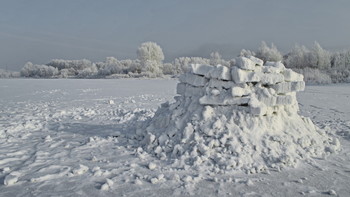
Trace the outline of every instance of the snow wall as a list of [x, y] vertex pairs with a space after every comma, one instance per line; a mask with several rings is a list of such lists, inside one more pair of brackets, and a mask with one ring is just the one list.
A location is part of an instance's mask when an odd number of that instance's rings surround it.
[[302, 75], [284, 67], [281, 62], [265, 62], [253, 56], [236, 58], [236, 64], [232, 67], [193, 64], [190, 72], [181, 75], [177, 87], [177, 95], [174, 103], [164, 103], [157, 111], [154, 117], [135, 133], [141, 141], [142, 150], [150, 153], [161, 160], [170, 161], [175, 168], [192, 168], [200, 170], [223, 171], [244, 171], [248, 173], [255, 173], [264, 171], [270, 168], [280, 169], [286, 167], [295, 167], [300, 160], [311, 161], [313, 157], [322, 158], [341, 149], [338, 139], [329, 136], [322, 130], [317, 128], [310, 119], [299, 115], [298, 103], [296, 97], [296, 92], [304, 90], [305, 86]]

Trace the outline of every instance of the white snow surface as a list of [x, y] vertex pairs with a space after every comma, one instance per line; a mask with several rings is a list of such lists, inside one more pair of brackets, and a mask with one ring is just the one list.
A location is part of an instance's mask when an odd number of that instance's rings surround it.
[[[303, 158], [290, 169], [287, 165], [273, 168], [266, 165], [262, 173], [248, 174], [244, 171], [219, 170], [214, 166], [204, 167], [200, 165], [193, 167], [180, 159], [176, 162], [168, 160], [168, 155], [164, 155], [160, 149], [156, 147], [152, 150], [160, 155], [153, 155], [140, 146], [134, 136], [146, 132], [142, 127], [153, 117], [158, 106], [166, 101], [174, 102], [177, 80], [157, 79], [80, 80], [8, 79], [0, 79], [0, 196], [210, 196], [328, 196], [332, 195], [345, 196], [350, 195], [350, 117], [350, 84], [344, 84], [325, 86], [307, 86], [305, 91], [297, 94], [301, 115], [310, 118], [323, 134], [331, 139], [339, 139], [342, 148], [338, 153], [316, 157]], [[207, 119], [212, 119], [219, 109], [206, 107], [202, 115]], [[182, 133], [187, 140], [192, 134], [193, 128], [186, 125]], [[212, 128], [220, 128], [225, 122], [219, 116]], [[227, 82], [212, 81], [211, 86], [232, 86]], [[243, 141], [257, 138], [246, 133], [241, 133]], [[281, 86], [280, 91], [289, 91], [292, 86]], [[234, 94], [243, 96], [246, 92], [236, 89]], [[289, 75], [290, 80], [299, 79], [301, 77]], [[247, 146], [243, 153], [254, 147]], [[200, 162], [195, 156], [192, 162]], [[257, 131], [257, 135], [268, 131]], [[269, 143], [276, 143], [277, 138]], [[302, 119], [299, 121], [309, 121], [309, 119]], [[284, 141], [285, 145], [292, 142]]]

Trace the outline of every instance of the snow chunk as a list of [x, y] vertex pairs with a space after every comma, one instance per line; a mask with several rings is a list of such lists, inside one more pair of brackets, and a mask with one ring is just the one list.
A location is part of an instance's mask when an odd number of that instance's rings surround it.
[[221, 88], [228, 89], [232, 87], [237, 86], [233, 81], [224, 81], [216, 79], [210, 79], [208, 84], [207, 86], [211, 88], [216, 88], [223, 89]]
[[235, 97], [240, 97], [248, 95], [252, 92], [251, 91], [248, 87], [246, 88], [236, 87], [232, 87], [231, 92], [232, 96]]
[[295, 100], [294, 100], [295, 98], [290, 95], [286, 95], [284, 96], [277, 96], [276, 105], [288, 105], [292, 104]]
[[[224, 80], [231, 80], [230, 69], [225, 66], [223, 66], [219, 64], [215, 66], [200, 64], [192, 64], [191, 66], [191, 70], [193, 74], [206, 77], [206, 78], [210, 78]], [[182, 82], [185, 82], [183, 81], [179, 80]]]
[[202, 114], [204, 119], [204, 120], [208, 120], [209, 119], [214, 115], [214, 111], [212, 107], [208, 106], [206, 106]]
[[101, 187], [101, 188], [102, 191], [106, 191], [110, 189], [110, 186], [106, 183], [104, 183]]
[[155, 178], [151, 178], [150, 182], [153, 184], [155, 184], [159, 182], [158, 178], [154, 177]]
[[303, 75], [300, 74], [293, 71], [294, 70], [289, 69], [285, 69], [283, 72], [283, 74], [286, 82], [287, 81], [303, 81], [303, 77], [304, 79]]
[[112, 180], [107, 178], [106, 181], [106, 183], [109, 184], [107, 185], [111, 187], [114, 183]]
[[299, 91], [303, 91], [305, 88], [305, 82], [303, 81], [298, 81], [294, 82], [283, 82], [275, 84], [271, 86], [278, 94], [283, 94], [291, 92]]
[[190, 73], [186, 73], [182, 75], [179, 78], [180, 82], [189, 84], [196, 87], [201, 87], [205, 86], [205, 85], [208, 81], [209, 80], [201, 76], [195, 75]]
[[260, 79], [262, 84], [272, 84], [270, 85], [274, 84], [279, 83], [284, 81], [284, 76], [282, 74], [274, 73], [269, 73], [261, 75]]
[[191, 67], [191, 71], [194, 75], [195, 74], [203, 76], [209, 76], [209, 74], [213, 69], [214, 71], [214, 66], [201, 64], [192, 64]]
[[239, 105], [248, 103], [249, 99], [249, 97], [235, 97], [224, 95], [220, 95], [220, 97], [214, 96], [204, 96], [199, 99], [199, 103], [202, 105], [217, 105], [221, 106], [232, 105]]
[[80, 163], [79, 168], [73, 170], [73, 174], [76, 175], [81, 175], [87, 172], [89, 169], [87, 166], [81, 164]]
[[52, 140], [51, 136], [49, 135], [45, 137], [44, 141], [47, 142], [51, 142]]
[[292, 82], [291, 87], [291, 92], [300, 91], [304, 91], [305, 89], [305, 82], [303, 81], [295, 81], [297, 82]]
[[256, 96], [252, 96], [249, 102], [250, 110], [251, 114], [258, 116], [259, 116], [263, 115], [267, 113], [267, 107], [256, 98]]
[[151, 162], [148, 164], [148, 168], [151, 170], [154, 170], [157, 166], [155, 163]]
[[232, 79], [235, 83], [242, 83], [253, 82], [257, 82], [261, 80], [261, 74], [259, 73], [254, 72], [241, 69], [236, 67], [232, 67], [231, 69], [231, 73]]
[[268, 73], [281, 73], [285, 70], [285, 66], [280, 61], [278, 62], [271, 62], [267, 61], [264, 66], [263, 68], [263, 72]]
[[249, 56], [248, 58], [255, 63], [256, 66], [263, 66], [264, 63], [263, 60], [260, 59], [253, 56]]
[[327, 192], [329, 195], [336, 196], [337, 194], [335, 190], [334, 190], [330, 190]]
[[134, 184], [138, 185], [142, 185], [143, 184], [141, 180], [140, 179], [136, 179], [134, 182]]
[[216, 89], [212, 89], [210, 93], [211, 95], [216, 96], [220, 95], [220, 90], [219, 90], [215, 88]]
[[252, 180], [250, 179], [249, 178], [246, 182], [246, 185], [249, 186], [253, 186], [254, 184]]
[[210, 78], [216, 79], [227, 80], [227, 81], [232, 79], [231, 78], [230, 69], [225, 66], [223, 66], [219, 64], [220, 65], [218, 65], [212, 70], [211, 70], [210, 74]]
[[187, 97], [202, 96], [204, 94], [205, 90], [203, 90], [203, 88], [196, 87], [189, 85], [188, 85], [184, 83], [179, 83], [177, 86], [177, 92], [176, 90], [177, 94], [179, 94]]
[[236, 60], [236, 66], [241, 69], [246, 70], [255, 70], [255, 68], [256, 62], [252, 61], [252, 60], [245, 57], [238, 57]]
[[4, 185], [8, 186], [13, 185], [18, 181], [18, 176], [12, 173], [8, 175], [7, 175], [4, 180]]

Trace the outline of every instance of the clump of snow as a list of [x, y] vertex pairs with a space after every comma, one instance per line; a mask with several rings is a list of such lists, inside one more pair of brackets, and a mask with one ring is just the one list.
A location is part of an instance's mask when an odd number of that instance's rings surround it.
[[[311, 120], [298, 114], [298, 103], [296, 99], [296, 92], [304, 90], [305, 86], [302, 75], [284, 67], [281, 62], [264, 62], [256, 57], [240, 57], [235, 61], [236, 65], [230, 68], [219, 65], [215, 66], [208, 65], [194, 64], [191, 71], [181, 76], [179, 80], [175, 102], [171, 104], [165, 103], [160, 107], [153, 118], [148, 123], [144, 125], [146, 132], [137, 132], [137, 137], [141, 140], [142, 150], [152, 154], [162, 160], [172, 161], [174, 167], [188, 169], [190, 165], [197, 169], [210, 169], [216, 172], [220, 172], [242, 170], [248, 173], [257, 173], [272, 168], [280, 169], [286, 167], [295, 167], [300, 160], [306, 160], [312, 157], [322, 158], [341, 149], [338, 139], [329, 136], [313, 124]], [[149, 169], [155, 169], [153, 165], [149, 164]]]
[[90, 169], [86, 166], [81, 164], [79, 164], [79, 168], [74, 169], [73, 172], [74, 175], [81, 175], [88, 171]]
[[13, 185], [18, 181], [18, 175], [15, 174], [17, 173], [12, 173], [8, 175], [7, 175], [4, 180], [4, 185], [8, 186]]
[[110, 179], [106, 178], [106, 182], [105, 183], [101, 185], [101, 190], [105, 191], [108, 190], [113, 186], [114, 182]]
[[149, 169], [152, 170], [153, 170], [157, 167], [155, 163], [151, 162], [150, 162], [148, 166]]
[[336, 191], [332, 190], [330, 190], [327, 192], [329, 195], [336, 196], [337, 195]]

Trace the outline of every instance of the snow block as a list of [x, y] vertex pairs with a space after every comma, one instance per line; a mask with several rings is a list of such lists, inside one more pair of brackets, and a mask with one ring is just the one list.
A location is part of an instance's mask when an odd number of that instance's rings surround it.
[[220, 90], [219, 90], [215, 88], [213, 89], [211, 89], [210, 94], [214, 96], [217, 96], [221, 94]]
[[263, 60], [260, 59], [253, 56], [249, 56], [248, 58], [254, 62], [256, 66], [263, 66], [263, 62], [264, 64]]
[[208, 77], [210, 72], [214, 69], [214, 67], [210, 65], [198, 64], [191, 64], [191, 71], [194, 75], [195, 74], [203, 76], [207, 76]]
[[229, 68], [225, 66], [223, 66], [219, 64], [220, 65], [217, 65], [214, 69], [210, 71], [210, 78], [225, 80], [227, 80], [227, 81], [231, 80], [231, 76]]
[[186, 84], [184, 83], [179, 83], [177, 84], [176, 93], [181, 95], [185, 95], [186, 88]]
[[277, 96], [276, 105], [291, 105], [293, 103], [294, 99], [291, 95], [286, 95], [284, 96]]
[[237, 84], [236, 84], [232, 81], [224, 81], [216, 79], [210, 79], [208, 84], [207, 86], [211, 88], [221, 88], [228, 89], [232, 87], [237, 86]]
[[282, 71], [286, 69], [284, 65], [281, 61], [275, 62], [268, 61], [263, 65], [267, 67], [272, 67], [280, 69]]
[[272, 88], [279, 94], [283, 94], [296, 91], [303, 91], [305, 88], [305, 82], [303, 81], [297, 81], [295, 82], [284, 82], [273, 85]]
[[291, 85], [291, 91], [304, 91], [305, 89], [305, 82], [303, 81], [295, 81], [297, 82], [292, 82]]
[[245, 57], [238, 57], [236, 60], [236, 65], [237, 67], [242, 69], [245, 70], [253, 70], [251, 71], [255, 70], [255, 67], [256, 63], [250, 59], [249, 59]]
[[267, 106], [258, 100], [257, 95], [253, 94], [250, 99], [248, 104], [250, 107], [250, 112], [252, 115], [259, 116], [265, 115], [267, 112]]
[[190, 73], [186, 73], [182, 75], [179, 78], [180, 82], [189, 84], [196, 87], [201, 87], [205, 86], [208, 81], [209, 80], [201, 76], [192, 74]]
[[275, 106], [277, 102], [277, 97], [275, 96], [271, 96], [273, 97], [263, 97], [259, 99], [260, 101], [261, 102], [265, 104], [267, 106]]
[[8, 186], [13, 185], [18, 181], [18, 176], [11, 174], [10, 174], [6, 176], [4, 180], [4, 185]]
[[250, 113], [253, 115], [257, 116], [261, 116], [267, 114], [268, 110], [269, 109], [265, 106], [258, 106], [254, 107], [250, 107]]
[[196, 97], [194, 96], [200, 97], [204, 95], [205, 91], [205, 89], [200, 87], [196, 87], [183, 83], [179, 83], [177, 86], [177, 88], [176, 93], [187, 97]]
[[236, 83], [242, 83], [253, 82], [257, 82], [261, 80], [261, 75], [260, 73], [256, 73], [251, 71], [243, 70], [236, 67], [232, 67], [231, 72], [232, 80]]
[[264, 66], [262, 70], [263, 73], [280, 73], [284, 71], [280, 69], [275, 67], [269, 66]]
[[234, 105], [238, 105], [247, 104], [249, 101], [250, 100], [249, 97], [237, 97], [235, 98], [231, 97], [227, 97], [223, 96], [217, 97], [205, 95], [199, 99], [199, 103], [202, 105], [217, 105], [221, 106]]
[[283, 72], [283, 74], [286, 82], [287, 81], [303, 81], [303, 75], [300, 74], [293, 71], [294, 70], [289, 69], [285, 69]]
[[205, 91], [203, 88], [194, 87], [189, 85], [187, 85], [186, 88], [185, 96], [190, 97], [199, 97], [204, 95]]
[[234, 97], [240, 97], [248, 95], [251, 93], [251, 89], [247, 87], [248, 88], [236, 87], [232, 87], [231, 91], [231, 95]]
[[282, 74], [274, 73], [266, 73], [262, 75], [261, 74], [260, 80], [262, 84], [270, 84], [270, 85], [282, 82], [284, 81], [284, 76]]
[[292, 85], [291, 84], [293, 83], [289, 82], [281, 82], [283, 83], [279, 83], [271, 86], [277, 93], [277, 94], [281, 94], [282, 92], [282, 94], [286, 93], [291, 92], [291, 87]]

